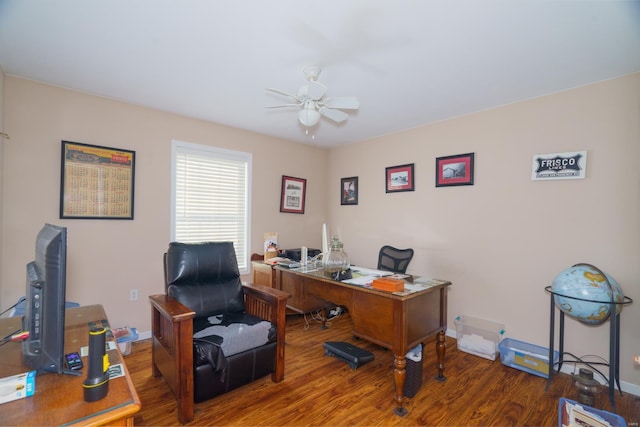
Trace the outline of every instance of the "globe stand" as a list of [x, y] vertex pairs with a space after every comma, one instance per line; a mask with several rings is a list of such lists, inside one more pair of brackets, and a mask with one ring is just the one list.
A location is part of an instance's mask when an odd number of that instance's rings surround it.
[[[624, 296], [622, 301], [613, 301], [613, 292], [611, 292], [611, 300], [607, 301], [601, 301], [570, 296], [559, 293], [552, 290], [552, 286], [547, 286], [544, 290], [550, 294], [550, 318], [549, 373], [545, 390], [548, 391], [553, 375], [553, 365], [558, 364], [557, 372], [560, 372], [564, 359], [564, 311], [560, 310], [559, 329], [559, 360], [553, 364], [554, 348], [555, 316], [555, 310], [556, 306], [554, 297], [557, 296], [570, 299], [609, 305], [609, 314], [608, 319], [610, 323], [609, 356], [609, 376], [607, 380], [609, 387], [609, 398], [613, 412], [616, 412], [615, 400], [614, 395], [616, 382], [621, 396], [622, 394], [619, 378], [620, 334], [620, 313], [617, 306], [629, 304], [633, 302], [631, 298]], [[600, 272], [605, 279], [609, 287], [612, 288], [605, 274], [595, 267], [589, 264], [589, 266]], [[593, 368], [589, 363], [577, 358], [570, 363], [581, 363], [586, 364]], [[594, 368], [598, 373], [603, 374]]]

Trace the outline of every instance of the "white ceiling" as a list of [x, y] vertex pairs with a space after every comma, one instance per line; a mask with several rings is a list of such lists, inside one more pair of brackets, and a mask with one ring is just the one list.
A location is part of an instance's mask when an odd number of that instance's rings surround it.
[[[8, 74], [291, 140], [327, 147], [355, 142], [526, 99], [640, 71], [640, 1], [525, 0], [362, 0], [0, 0], [0, 64]], [[267, 86], [293, 93], [306, 82], [302, 67], [313, 64], [323, 67], [319, 80], [328, 87], [327, 96], [356, 95], [361, 108], [340, 126], [324, 118], [308, 135], [297, 121], [297, 109], [264, 109], [287, 99], [267, 92]]]

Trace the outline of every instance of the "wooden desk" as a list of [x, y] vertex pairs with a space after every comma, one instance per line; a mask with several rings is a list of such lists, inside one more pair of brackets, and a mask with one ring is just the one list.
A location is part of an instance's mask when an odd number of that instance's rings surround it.
[[347, 307], [354, 324], [353, 334], [357, 337], [365, 339], [392, 350], [394, 354], [395, 413], [402, 416], [408, 413], [403, 406], [404, 398], [403, 393], [406, 374], [406, 354], [408, 350], [431, 337], [436, 336], [437, 374], [435, 378], [439, 381], [444, 381], [445, 333], [447, 326], [447, 291], [450, 281], [406, 296], [400, 296], [390, 293], [342, 283], [326, 278], [321, 270], [307, 273], [275, 267], [275, 287], [291, 294], [287, 307], [302, 314], [336, 305], [343, 305]]
[[[30, 425], [44, 426], [57, 425], [78, 425], [87, 426], [106, 425], [133, 426], [133, 416], [140, 410], [141, 404], [121, 354], [116, 344], [116, 349], [108, 352], [110, 366], [122, 363], [125, 376], [109, 380], [109, 389], [106, 397], [95, 402], [85, 402], [82, 384], [86, 378], [88, 358], [83, 358], [84, 367], [81, 376], [75, 376], [51, 373], [37, 375], [35, 383], [35, 394], [30, 397], [0, 404], [0, 424], [4, 426], [13, 425], [25, 426]], [[69, 309], [66, 311], [65, 326], [65, 353], [76, 351], [80, 353], [80, 348], [88, 345], [89, 322], [102, 320], [106, 322], [107, 318], [102, 305], [94, 305]], [[21, 342], [10, 342], [0, 347], [0, 378], [31, 370], [22, 363]], [[0, 336], [3, 337], [20, 328], [22, 317], [0, 319]]]

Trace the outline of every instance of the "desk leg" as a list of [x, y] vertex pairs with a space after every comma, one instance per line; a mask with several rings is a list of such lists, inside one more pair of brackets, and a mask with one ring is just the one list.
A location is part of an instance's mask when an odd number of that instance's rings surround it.
[[436, 341], [437, 367], [438, 374], [435, 378], [437, 381], [442, 382], [446, 381], [446, 377], [444, 375], [444, 370], [445, 366], [444, 364], [446, 349], [446, 338], [444, 329], [437, 334]]
[[408, 412], [403, 406], [403, 403], [405, 398], [403, 393], [404, 391], [404, 386], [406, 378], [406, 359], [404, 354], [400, 355], [395, 353], [394, 362], [394, 371], [395, 393], [396, 408], [394, 410], [395, 414], [401, 416], [406, 416]]

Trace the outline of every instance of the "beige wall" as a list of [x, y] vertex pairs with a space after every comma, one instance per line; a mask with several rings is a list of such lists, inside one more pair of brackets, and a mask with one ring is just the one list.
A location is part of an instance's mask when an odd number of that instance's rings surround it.
[[[147, 295], [163, 292], [162, 257], [170, 238], [170, 197], [171, 143], [174, 139], [253, 153], [252, 251], [262, 253], [264, 231], [277, 231], [282, 246], [297, 247], [306, 243], [319, 245], [321, 225], [325, 221], [326, 202], [324, 188], [327, 177], [327, 151], [265, 136], [54, 87], [8, 76], [5, 93], [5, 122], [12, 139], [5, 146], [3, 169], [4, 182], [2, 240], [1, 305], [6, 308], [25, 293], [25, 264], [34, 258], [35, 235], [46, 221], [68, 227], [67, 299], [85, 304], [104, 304], [113, 326], [132, 325], [143, 331], [150, 331], [150, 311]], [[60, 166], [61, 140], [65, 140], [128, 149], [136, 151], [135, 220], [59, 220]], [[279, 213], [281, 178], [283, 174], [307, 179], [306, 215]], [[139, 289], [139, 301], [129, 302], [129, 289]]]
[[[3, 272], [3, 244], [2, 246], [3, 238], [2, 232], [3, 216], [3, 187], [4, 189], [3, 180], [3, 168], [4, 146], [7, 140], [4, 138], [0, 137], [0, 272]], [[5, 74], [1, 64], [0, 66], [0, 131], [4, 132], [4, 94]], [[0, 307], [3, 312], [9, 305], [3, 303], [1, 295], [0, 297]], [[0, 289], [1, 291], [1, 284]]]
[[[378, 248], [384, 244], [414, 248], [416, 252], [408, 271], [412, 273], [451, 280], [448, 320], [450, 330], [454, 327], [454, 318], [460, 314], [506, 323], [507, 336], [549, 347], [549, 297], [544, 290], [559, 272], [580, 261], [594, 264], [615, 278], [628, 296], [638, 301], [622, 312], [620, 372], [624, 381], [640, 386], [640, 369], [633, 366], [632, 355], [640, 353], [640, 199], [640, 73], [459, 118], [332, 150], [329, 163], [330, 188], [338, 188], [340, 177], [358, 176], [360, 189], [358, 206], [340, 206], [333, 197], [330, 207], [331, 227], [339, 231], [353, 263], [367, 265], [376, 264]], [[588, 150], [587, 179], [544, 182], [531, 180], [532, 156], [537, 154]], [[473, 186], [438, 188], [434, 186], [436, 157], [475, 152], [475, 182]], [[571, 319], [566, 324], [565, 349], [579, 356], [595, 354], [608, 358], [608, 327], [588, 327]], [[384, 183], [385, 167], [414, 162], [416, 180], [414, 192], [386, 194]]]
[[[69, 226], [69, 299], [86, 304], [103, 303], [115, 326], [127, 324], [149, 331], [149, 307], [145, 296], [162, 291], [161, 257], [169, 238], [170, 144], [175, 139], [252, 152], [254, 156], [252, 250], [259, 252], [263, 231], [278, 231], [283, 247], [318, 246], [320, 224], [328, 221], [330, 232], [339, 234], [353, 263], [375, 266], [379, 246], [388, 243], [417, 250], [409, 272], [453, 281], [449, 296], [449, 329], [456, 315], [468, 315], [505, 323], [510, 337], [548, 347], [549, 298], [544, 289], [560, 271], [578, 262], [591, 262], [616, 278], [630, 298], [640, 298], [640, 172], [635, 163], [640, 156], [640, 75], [633, 75], [326, 151], [221, 126], [65, 90], [7, 76], [5, 92], [5, 127], [12, 139], [5, 144], [2, 243], [1, 301], [4, 307], [24, 293], [24, 264], [33, 257], [34, 236], [45, 221]], [[135, 221], [58, 220], [60, 149], [61, 139], [137, 150]], [[588, 150], [587, 178], [583, 180], [544, 182], [530, 180], [532, 155], [536, 154]], [[434, 188], [435, 157], [475, 151], [476, 173], [473, 187]], [[621, 371], [622, 384], [640, 386], [640, 370], [632, 366], [631, 356], [640, 352], [640, 311], [636, 303], [624, 309], [622, 316]], [[566, 328], [566, 349], [580, 356], [594, 353], [608, 359], [608, 327], [588, 327], [569, 319]], [[308, 178], [307, 214], [299, 215], [278, 213], [281, 174]], [[384, 167], [415, 162], [416, 191], [386, 195], [384, 188]], [[338, 190], [340, 177], [359, 176], [359, 206], [340, 206]], [[140, 289], [140, 301], [128, 302], [129, 288]], [[26, 196], [37, 190], [38, 200]]]

